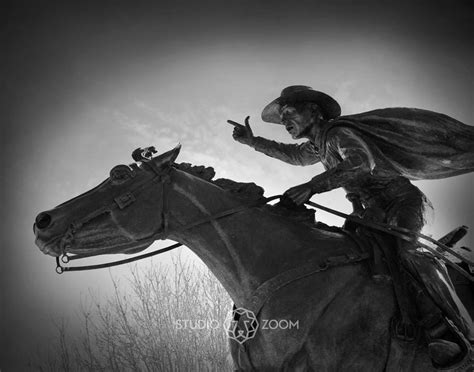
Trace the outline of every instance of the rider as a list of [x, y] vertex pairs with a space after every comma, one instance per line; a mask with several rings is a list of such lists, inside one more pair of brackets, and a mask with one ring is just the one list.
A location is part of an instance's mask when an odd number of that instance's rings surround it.
[[[247, 117], [244, 125], [229, 121], [234, 126], [233, 139], [269, 156], [294, 165], [309, 165], [321, 162], [327, 170], [305, 183], [291, 188], [284, 193], [297, 204], [305, 203], [315, 194], [342, 187], [350, 194], [359, 198], [367, 214], [373, 216], [382, 214], [383, 222], [420, 232], [424, 224], [424, 212], [428, 202], [423, 193], [408, 180], [442, 178], [474, 171], [474, 129], [445, 115], [423, 110], [402, 108], [382, 109], [356, 115], [342, 116], [340, 106], [332, 97], [306, 86], [291, 86], [284, 89], [279, 97], [266, 106], [262, 113], [262, 121], [284, 125], [293, 139], [309, 139], [302, 144], [283, 144], [260, 137], [254, 136]], [[416, 251], [415, 243], [397, 239], [397, 253], [399, 261], [419, 278], [427, 278], [441, 299], [441, 307], [470, 341], [474, 340], [471, 318], [448, 282], [444, 281], [434, 263]], [[430, 355], [437, 365], [448, 365], [458, 359], [461, 353], [460, 343], [450, 336], [453, 331], [443, 317], [441, 312], [427, 296], [417, 293], [417, 306], [422, 318], [421, 323], [428, 335]]]

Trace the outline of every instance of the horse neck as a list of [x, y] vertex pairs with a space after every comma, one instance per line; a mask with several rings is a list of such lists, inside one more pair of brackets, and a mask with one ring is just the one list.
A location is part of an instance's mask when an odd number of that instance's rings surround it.
[[[172, 181], [168, 195], [170, 238], [184, 244], [200, 257], [226, 289], [234, 301], [238, 303], [249, 296], [260, 284], [282, 271], [313, 258], [326, 247], [330, 250], [328, 237], [322, 235], [318, 242], [318, 234], [310, 234], [308, 227], [268, 212], [263, 208], [249, 208], [232, 215], [205, 223], [187, 230], [182, 228], [194, 222], [243, 205], [245, 202], [213, 184], [181, 171], [175, 170], [172, 175]], [[307, 239], [301, 239], [302, 234]]]

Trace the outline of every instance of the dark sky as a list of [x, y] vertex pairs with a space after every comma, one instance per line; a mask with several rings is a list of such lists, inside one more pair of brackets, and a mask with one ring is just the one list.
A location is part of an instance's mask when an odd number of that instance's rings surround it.
[[[325, 52], [318, 42], [322, 40], [336, 48], [349, 48], [363, 40], [389, 45], [394, 48], [400, 47], [425, 61], [428, 54], [433, 60], [422, 68], [439, 70], [439, 78], [443, 80], [445, 74], [463, 76], [467, 83], [461, 89], [471, 86], [472, 46], [472, 1], [358, 1], [335, 1], [322, 3], [317, 1], [284, 2], [280, 1], [204, 1], [136, 2], [132, 3], [116, 1], [100, 2], [55, 2], [15, 2], [16, 6], [6, 10], [7, 22], [3, 36], [6, 40], [7, 53], [3, 53], [4, 73], [4, 94], [9, 123], [4, 130], [10, 144], [22, 139], [22, 132], [33, 126], [31, 118], [50, 111], [51, 107], [66, 110], [68, 105], [76, 105], [81, 92], [99, 96], [113, 89], [113, 81], [134, 69], [147, 68], [147, 58], [152, 55], [155, 63], [165, 65], [177, 59], [198, 57], [210, 45], [247, 45], [252, 48], [277, 50], [283, 59], [291, 57], [285, 52], [289, 45], [306, 44], [314, 53]], [[351, 65], [357, 61], [345, 61]]]
[[[7, 22], [2, 22], [2, 152], [5, 161], [2, 196], [4, 205], [1, 319], [2, 350], [0, 368], [5, 371], [22, 369], [25, 354], [46, 340], [47, 326], [36, 326], [47, 321], [47, 303], [65, 313], [62, 298], [73, 303], [71, 289], [91, 284], [86, 277], [59, 280], [52, 271], [52, 264], [33, 247], [32, 223], [36, 213], [61, 202], [104, 178], [110, 166], [127, 155], [131, 145], [149, 145], [143, 142], [152, 131], [146, 124], [146, 115], [161, 119], [163, 130], [155, 141], [168, 145], [171, 141], [183, 140], [195, 159], [218, 166], [233, 176], [227, 167], [234, 167], [237, 174], [264, 180], [266, 170], [276, 168], [266, 176], [275, 184], [290, 185], [292, 181], [269, 160], [259, 160], [252, 171], [240, 165], [225, 151], [232, 145], [230, 134], [204, 124], [205, 120], [223, 122], [229, 118], [239, 119], [249, 112], [256, 118], [264, 104], [275, 97], [285, 85], [306, 84], [338, 96], [346, 113], [393, 105], [411, 105], [443, 112], [471, 125], [473, 118], [473, 16], [472, 1], [264, 1], [220, 1], [90, 2], [17, 2], [3, 12]], [[465, 198], [472, 197], [467, 177], [456, 183], [425, 183], [446, 216], [443, 222], [458, 219], [468, 224]], [[219, 156], [201, 149], [209, 146], [199, 128], [212, 132], [218, 141], [212, 144]], [[263, 135], [283, 138], [277, 128], [254, 125]], [[91, 282], [107, 281], [106, 275], [92, 278]], [[177, 126], [165, 126], [167, 119]], [[285, 167], [285, 172], [297, 172]]]

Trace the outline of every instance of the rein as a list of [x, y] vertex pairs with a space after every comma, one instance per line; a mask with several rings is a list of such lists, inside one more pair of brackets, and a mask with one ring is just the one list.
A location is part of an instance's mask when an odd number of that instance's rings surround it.
[[[83, 266], [62, 266], [60, 262], [66, 264], [73, 260], [91, 257], [96, 255], [94, 253], [88, 254], [69, 255], [66, 253], [56, 257], [56, 262], [57, 264], [56, 271], [59, 275], [66, 271], [81, 271], [111, 267], [129, 263], [163, 253], [182, 246], [182, 243], [176, 243], [169, 246], [159, 249], [155, 251], [143, 254], [133, 257], [108, 263]], [[281, 195], [266, 198], [262, 201], [247, 204], [200, 219], [180, 228], [180, 231], [184, 231], [203, 224], [238, 213], [251, 208], [264, 205], [273, 200], [281, 198]], [[164, 213], [163, 217], [164, 225], [166, 229], [162, 232], [158, 232], [147, 238], [140, 240], [143, 241], [152, 242], [159, 238], [163, 238], [169, 234], [167, 223], [167, 213]], [[107, 253], [115, 253], [110, 251]]]
[[[456, 252], [446, 245], [426, 235], [412, 231], [408, 229], [387, 224], [368, 221], [356, 216], [347, 214], [310, 201], [305, 204], [351, 221], [365, 227], [371, 228], [407, 241], [413, 241], [417, 239], [423, 239], [430, 242], [464, 262], [470, 265], [474, 265], [474, 262], [464, 257]], [[60, 256], [56, 257], [56, 271], [59, 275], [66, 271], [81, 271], [105, 268], [121, 265], [164, 253], [183, 245], [180, 243], [176, 243], [169, 246], [147, 253], [126, 259], [100, 264], [80, 266], [62, 266], [61, 263], [66, 264], [73, 260], [95, 256], [102, 253], [79, 254], [69, 255], [65, 253]], [[159, 176], [162, 189], [162, 212], [163, 230], [155, 233], [146, 238], [138, 240], [138, 242], [151, 243], [159, 239], [165, 239], [169, 235], [168, 220], [168, 201], [166, 195], [166, 186], [170, 181], [169, 176], [162, 177], [160, 170], [155, 168], [155, 165], [151, 162], [145, 163]], [[241, 206], [199, 219], [179, 229], [181, 231], [187, 230], [203, 224], [241, 212], [251, 208], [265, 205], [274, 200], [281, 199], [284, 195], [276, 195], [252, 203], [241, 205]], [[424, 248], [472, 282], [474, 282], [474, 277], [433, 248], [426, 244], [418, 241], [417, 244]], [[114, 253], [116, 252], [110, 251], [106, 253]]]
[[[309, 201], [304, 203], [318, 209], [323, 210], [327, 212], [354, 222], [362, 226], [371, 228], [408, 241], [413, 241], [417, 239], [423, 239], [430, 242], [464, 262], [472, 266], [474, 265], [473, 261], [459, 254], [448, 246], [433, 238], [423, 234], [404, 228], [392, 225], [367, 221], [359, 217], [343, 213], [313, 202]], [[458, 265], [452, 262], [446, 257], [428, 245], [417, 240], [416, 244], [426, 249], [435, 256], [440, 259], [455, 270], [472, 282], [474, 282], [474, 276], [468, 273]]]

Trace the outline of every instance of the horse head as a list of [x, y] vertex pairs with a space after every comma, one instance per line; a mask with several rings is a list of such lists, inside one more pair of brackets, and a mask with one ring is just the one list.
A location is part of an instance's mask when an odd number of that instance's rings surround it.
[[153, 158], [142, 157], [141, 162], [128, 165], [118, 165], [111, 169], [109, 177], [96, 187], [50, 210], [39, 213], [33, 227], [36, 238], [35, 242], [42, 252], [54, 256], [59, 256], [66, 253], [79, 254], [135, 253], [146, 248], [164, 232], [166, 225], [163, 208], [167, 183], [169, 182], [169, 172], [180, 151], [179, 144], [176, 148]]

